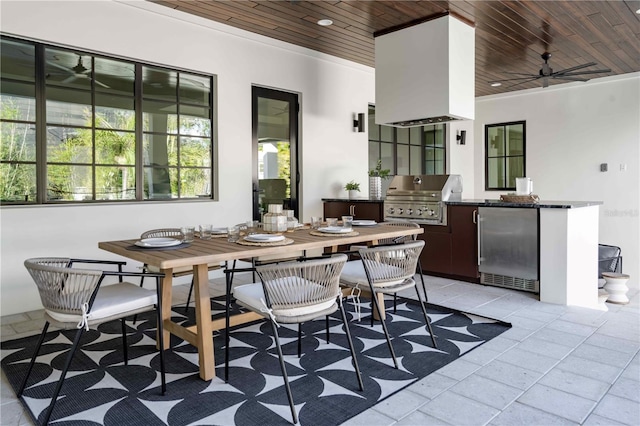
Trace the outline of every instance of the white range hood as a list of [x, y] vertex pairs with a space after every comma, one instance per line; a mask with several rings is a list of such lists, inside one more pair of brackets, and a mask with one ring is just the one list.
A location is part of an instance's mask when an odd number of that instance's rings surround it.
[[402, 29], [375, 36], [375, 80], [376, 98], [375, 109], [376, 123], [400, 127], [411, 127], [457, 120], [473, 120], [475, 111], [475, 28], [449, 15], [446, 15]]

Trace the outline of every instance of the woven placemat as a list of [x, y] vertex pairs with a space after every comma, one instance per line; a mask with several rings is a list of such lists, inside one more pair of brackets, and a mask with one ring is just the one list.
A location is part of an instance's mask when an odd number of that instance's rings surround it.
[[346, 233], [329, 233], [312, 230], [311, 232], [310, 230], [310, 235], [326, 237], [337, 237], [335, 236], [341, 237], [354, 236], [358, 236], [360, 232], [354, 231], [353, 231]]
[[289, 238], [285, 238], [284, 240], [272, 242], [254, 242], [241, 239], [237, 241], [238, 244], [248, 246], [280, 246], [289, 245], [294, 243], [294, 240]]

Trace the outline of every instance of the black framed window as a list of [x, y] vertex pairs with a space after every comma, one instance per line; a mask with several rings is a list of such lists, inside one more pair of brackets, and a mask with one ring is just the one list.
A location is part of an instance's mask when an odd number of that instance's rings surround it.
[[526, 175], [525, 163], [526, 139], [526, 121], [520, 121], [516, 122], [492, 124], [485, 126], [485, 190], [515, 190], [515, 179]]
[[213, 76], [166, 68], [3, 36], [1, 42], [0, 95], [2, 99], [0, 121], [3, 143], [0, 152], [0, 200], [6, 204], [35, 204], [138, 200], [172, 200], [213, 197]]
[[368, 116], [369, 140], [369, 168], [374, 169], [380, 159], [383, 169], [389, 169], [393, 175], [446, 174], [446, 128], [444, 124], [440, 124], [406, 128], [398, 128], [391, 126], [379, 125], [375, 123], [375, 106], [369, 106]]

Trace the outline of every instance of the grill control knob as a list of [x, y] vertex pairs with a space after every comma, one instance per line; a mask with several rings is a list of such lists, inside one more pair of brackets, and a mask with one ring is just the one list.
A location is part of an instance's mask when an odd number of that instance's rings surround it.
[[420, 216], [421, 214], [422, 216], [422, 211], [421, 209], [417, 209], [416, 211], [416, 215]]
[[394, 214], [395, 213], [395, 209], [392, 207], [388, 209], [388, 213], [390, 214]]
[[433, 210], [428, 210], [428, 214], [429, 216], [433, 216], [435, 215], [435, 211]]
[[408, 215], [412, 215], [413, 211], [413, 209], [409, 208], [408, 210], [407, 208], [407, 213]]
[[402, 208], [398, 208], [398, 214], [402, 214], [404, 210]]

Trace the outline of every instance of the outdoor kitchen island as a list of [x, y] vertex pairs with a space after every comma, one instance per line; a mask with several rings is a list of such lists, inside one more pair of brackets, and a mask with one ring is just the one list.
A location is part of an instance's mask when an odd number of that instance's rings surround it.
[[[496, 250], [501, 250], [505, 257], [513, 256], [508, 263], [517, 264], [523, 257], [523, 253], [536, 264], [524, 265], [538, 272], [540, 301], [550, 303], [579, 306], [590, 308], [598, 308], [598, 263], [599, 207], [603, 202], [579, 201], [541, 201], [537, 203], [513, 203], [496, 200], [462, 200], [446, 202], [448, 206], [466, 206], [474, 209], [473, 219], [477, 226], [478, 265], [481, 274], [485, 258], [495, 257]], [[490, 247], [481, 240], [493, 237], [500, 243]], [[535, 244], [536, 253], [531, 253], [526, 240]], [[529, 216], [526, 221], [521, 216]], [[505, 244], [510, 247], [505, 251]], [[490, 217], [494, 217], [492, 225]]]

